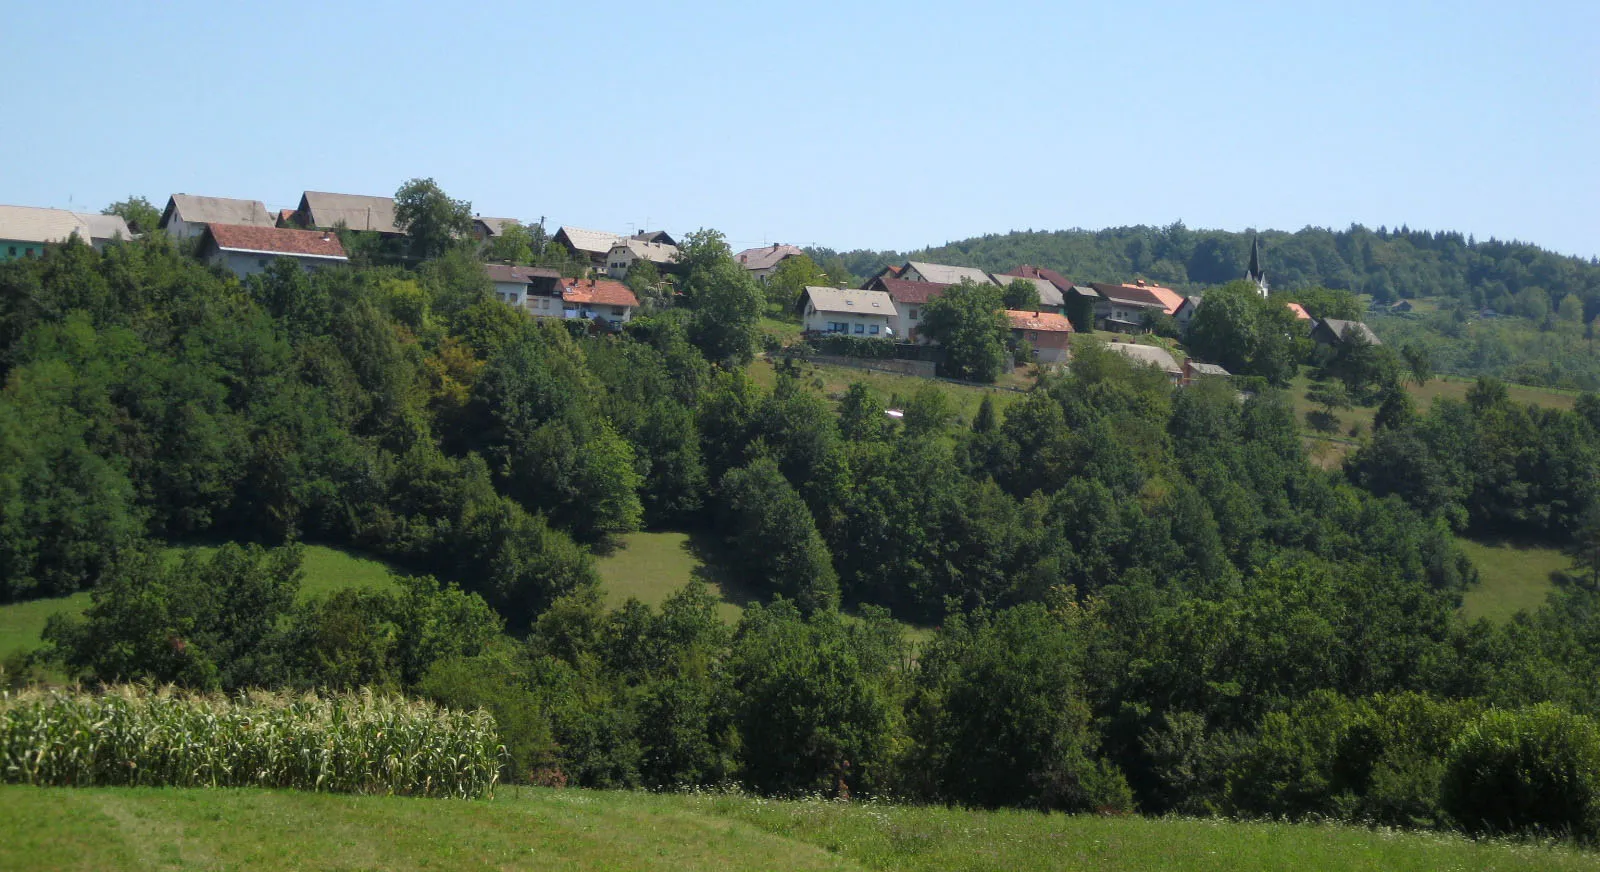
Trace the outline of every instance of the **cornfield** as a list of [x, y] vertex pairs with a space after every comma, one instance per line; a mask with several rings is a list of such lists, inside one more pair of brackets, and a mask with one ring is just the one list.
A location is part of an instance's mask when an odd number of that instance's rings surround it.
[[332, 792], [473, 798], [489, 795], [499, 778], [504, 753], [490, 714], [447, 711], [423, 702], [361, 694], [322, 697], [253, 692], [232, 697], [191, 695], [169, 690], [123, 685], [98, 694], [30, 691], [0, 695], [0, 782], [50, 786], [270, 787]]

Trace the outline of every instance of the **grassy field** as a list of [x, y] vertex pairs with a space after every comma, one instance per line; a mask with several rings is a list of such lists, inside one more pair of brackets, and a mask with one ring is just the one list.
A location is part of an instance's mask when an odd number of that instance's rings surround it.
[[[803, 367], [803, 379], [808, 384], [814, 384], [814, 378], [821, 381], [820, 391], [829, 398], [836, 401], [842, 398], [851, 384], [858, 381], [864, 382], [891, 405], [897, 397], [902, 402], [923, 388], [932, 385], [945, 392], [952, 408], [965, 421], [971, 421], [985, 395], [991, 396], [997, 412], [1023, 396], [1016, 390], [1007, 390], [1002, 388], [1026, 389], [1032, 385], [1032, 379], [1022, 371], [1003, 376], [996, 387], [984, 387], [900, 374], [874, 371], [852, 367], [806, 363]], [[756, 360], [748, 371], [753, 380], [770, 390], [775, 383], [776, 377], [772, 364], [765, 360]]]
[[1537, 610], [1555, 586], [1551, 575], [1567, 570], [1572, 565], [1572, 560], [1558, 550], [1510, 543], [1483, 543], [1463, 539], [1458, 542], [1480, 572], [1480, 582], [1464, 595], [1462, 609], [1463, 615], [1472, 621], [1483, 617], [1500, 623], [1521, 610]]
[[[381, 562], [338, 549], [322, 546], [306, 546], [303, 566], [305, 578], [301, 591], [302, 598], [325, 594], [344, 587], [382, 588], [393, 584], [388, 567]], [[49, 617], [57, 613], [80, 614], [91, 604], [90, 595], [85, 591], [70, 596], [0, 605], [0, 659], [39, 646], [41, 633]], [[169, 554], [176, 555], [191, 550], [203, 552], [213, 550], [203, 545], [169, 549]]]
[[639, 532], [620, 536], [620, 546], [597, 558], [597, 569], [601, 577], [608, 606], [618, 607], [630, 597], [652, 606], [658, 606], [672, 594], [697, 577], [706, 582], [721, 600], [718, 611], [725, 621], [731, 624], [737, 621], [750, 595], [742, 589], [715, 577], [706, 565], [704, 558], [705, 543], [693, 541], [688, 534], [675, 532]]
[[[597, 568], [602, 580], [606, 604], [614, 609], [631, 597], [657, 608], [673, 593], [696, 578], [704, 581], [719, 599], [718, 613], [730, 626], [738, 621], [745, 605], [760, 598], [759, 594], [718, 572], [716, 568], [718, 545], [712, 536], [694, 536], [678, 532], [640, 532], [619, 536], [619, 547], [597, 557]], [[916, 645], [933, 639], [933, 629], [904, 623], [907, 638]], [[846, 620], [857, 619], [847, 614]]]
[[1470, 841], [1455, 836], [1374, 831], [1348, 827], [1053, 815], [812, 802], [778, 802], [745, 798], [502, 788], [495, 800], [473, 802], [240, 790], [48, 789], [0, 787], [0, 869], [225, 869], [650, 870], [1100, 870], [1106, 872], [1245, 870], [1550, 870], [1600, 870], [1600, 856], [1568, 848]]

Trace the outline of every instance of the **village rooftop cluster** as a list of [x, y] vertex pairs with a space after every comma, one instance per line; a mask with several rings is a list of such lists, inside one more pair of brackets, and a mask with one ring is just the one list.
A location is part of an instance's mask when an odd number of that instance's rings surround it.
[[[884, 268], [856, 288], [808, 286], [800, 305], [805, 333], [810, 336], [843, 335], [915, 345], [932, 344], [920, 329], [926, 303], [962, 281], [1005, 288], [1022, 279], [1034, 284], [1040, 301], [1034, 309], [1005, 311], [1014, 338], [1028, 342], [1038, 363], [1049, 365], [1067, 362], [1072, 334], [1088, 328], [1122, 334], [1147, 333], [1151, 317], [1168, 316], [1185, 332], [1203, 300], [1140, 279], [1130, 283], [1076, 283], [1056, 270], [1024, 264], [998, 274], [970, 267], [910, 261]], [[195, 240], [197, 257], [243, 278], [264, 272], [278, 259], [289, 259], [310, 270], [349, 262], [337, 232], [340, 228], [392, 238], [406, 235], [396, 222], [396, 201], [390, 197], [304, 191], [296, 208], [272, 212], [260, 201], [180, 194], [170, 195], [158, 226], [176, 240]], [[591, 266], [587, 278], [565, 277], [555, 268], [491, 263], [484, 266], [497, 299], [539, 318], [582, 319], [616, 330], [633, 318], [641, 303], [623, 281], [634, 265], [647, 260], [665, 277], [678, 271], [678, 242], [664, 229], [627, 235], [561, 225], [549, 239]], [[75, 236], [98, 249], [133, 235], [122, 217], [37, 207], [0, 206], [0, 261], [42, 254], [45, 246]], [[1107, 346], [1140, 362], [1162, 369], [1176, 384], [1227, 372], [1217, 365], [1188, 361], [1181, 366], [1164, 347], [1115, 341]], [[740, 251], [734, 259], [764, 285], [785, 260], [806, 254], [799, 246], [778, 243]], [[1349, 330], [1375, 345], [1379, 340], [1360, 322], [1316, 321], [1297, 303], [1286, 304], [1296, 317], [1311, 322], [1314, 341], [1337, 345]], [[520, 222], [514, 218], [474, 217], [471, 234], [485, 244]], [[1265, 298], [1268, 288], [1258, 245], [1253, 244], [1247, 276]]]

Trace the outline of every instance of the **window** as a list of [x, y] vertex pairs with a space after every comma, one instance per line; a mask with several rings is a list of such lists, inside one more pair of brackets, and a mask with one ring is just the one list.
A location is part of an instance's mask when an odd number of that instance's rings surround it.
[[268, 265], [268, 259], [264, 258], [259, 258], [257, 261], [258, 267], [262, 269], [266, 269]]
[[909, 311], [909, 318], [915, 321], [918, 317], [918, 310], [914, 308]]
[[859, 323], [854, 325], [854, 333], [859, 335], [865, 333], [865, 325]]
[[9, 257], [17, 257], [17, 246], [9, 246]]
[[879, 325], [871, 325], [869, 330], [869, 334], [874, 336], [879, 334]]
[[612, 314], [616, 316], [621, 316], [625, 314], [625, 307], [619, 306], [614, 306], [611, 311]]

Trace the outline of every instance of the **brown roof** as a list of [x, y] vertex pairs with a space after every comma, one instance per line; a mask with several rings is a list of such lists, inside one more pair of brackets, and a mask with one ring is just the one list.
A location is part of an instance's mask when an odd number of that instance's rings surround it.
[[554, 268], [523, 266], [511, 266], [500, 264], [487, 264], [486, 270], [491, 281], [503, 283], [526, 283], [536, 279], [560, 279], [560, 272]]
[[1312, 317], [1308, 312], [1301, 304], [1291, 302], [1286, 304], [1288, 309], [1293, 312], [1298, 320], [1313, 320]]
[[1074, 330], [1069, 319], [1062, 315], [1046, 312], [1037, 312], [1006, 310], [1011, 329], [1047, 332], [1059, 332], [1070, 333]]
[[602, 279], [564, 279], [561, 283], [564, 299], [569, 302], [636, 307], [640, 304], [634, 294], [623, 284], [617, 281]]
[[1091, 287], [1109, 299], [1130, 302], [1146, 306], [1160, 307], [1166, 314], [1174, 314], [1184, 301], [1183, 297], [1170, 289], [1160, 286], [1144, 284], [1136, 285], [1100, 283], [1092, 283]]
[[929, 299], [940, 296], [945, 288], [950, 287], [950, 284], [926, 282], [884, 277], [875, 278], [866, 289], [886, 291], [895, 303], [919, 304], [927, 303]]
[[1051, 269], [1024, 264], [1002, 274], [1034, 280], [1044, 280], [1053, 284], [1064, 293], [1073, 287], [1073, 283], [1059, 272]]
[[220, 250], [295, 255], [345, 260], [346, 254], [337, 235], [332, 232], [236, 225], [210, 224], [208, 232]]

